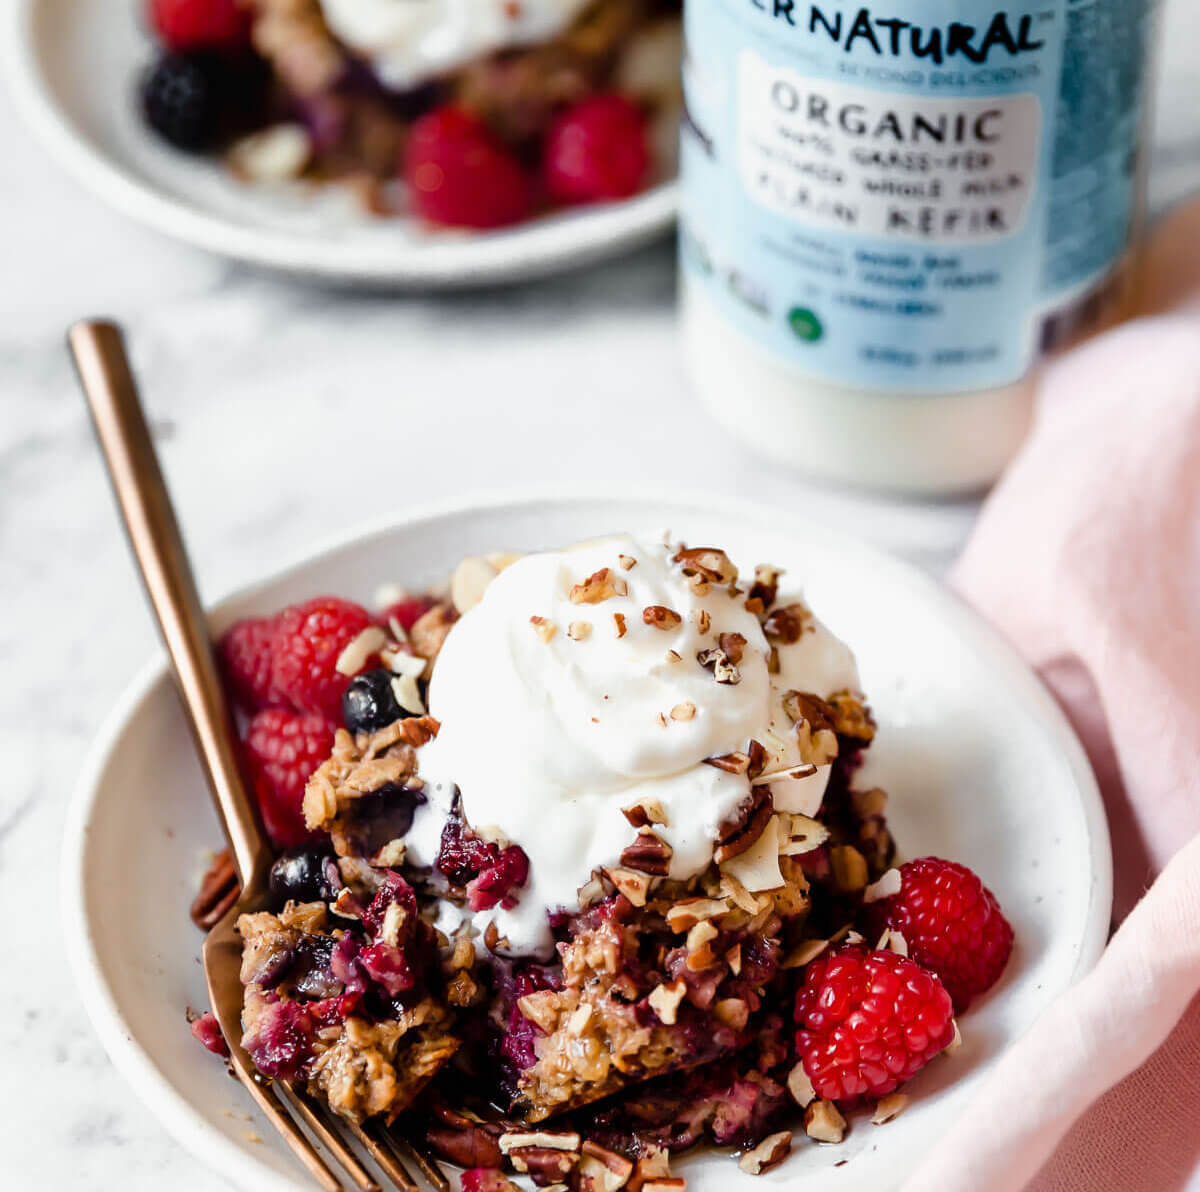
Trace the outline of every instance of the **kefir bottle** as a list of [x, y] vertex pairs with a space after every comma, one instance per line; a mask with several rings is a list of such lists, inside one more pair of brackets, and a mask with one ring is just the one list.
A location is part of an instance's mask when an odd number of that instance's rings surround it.
[[1143, 132], [1147, 129], [1149, 63], [1158, 13], [1153, 0], [823, 0], [686, 0], [686, 127], [683, 135], [682, 314], [686, 356], [698, 393], [719, 421], [749, 443], [814, 475], [909, 492], [952, 493], [978, 489], [996, 478], [1028, 430], [1035, 368], [1045, 355], [1112, 318], [1120, 308], [1141, 201]]

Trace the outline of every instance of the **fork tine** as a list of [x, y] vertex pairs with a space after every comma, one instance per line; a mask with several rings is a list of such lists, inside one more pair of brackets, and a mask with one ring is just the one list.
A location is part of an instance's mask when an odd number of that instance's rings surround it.
[[450, 1182], [436, 1160], [423, 1150], [414, 1136], [411, 1124], [400, 1129], [396, 1123], [388, 1132], [389, 1137], [415, 1165], [421, 1173], [438, 1192], [450, 1192]]
[[345, 1192], [344, 1187], [334, 1175], [313, 1145], [286, 1112], [277, 1094], [271, 1086], [261, 1084], [234, 1063], [233, 1070], [256, 1103], [307, 1170], [326, 1192]]
[[389, 1178], [401, 1192], [420, 1192], [419, 1187], [386, 1143], [384, 1136], [378, 1132], [377, 1127], [366, 1128], [356, 1123], [348, 1122], [351, 1131]]
[[363, 1166], [354, 1153], [343, 1140], [332, 1115], [321, 1106], [311, 1103], [309, 1099], [289, 1083], [279, 1082], [291, 1106], [317, 1138], [333, 1156], [362, 1192], [380, 1192], [380, 1187]]

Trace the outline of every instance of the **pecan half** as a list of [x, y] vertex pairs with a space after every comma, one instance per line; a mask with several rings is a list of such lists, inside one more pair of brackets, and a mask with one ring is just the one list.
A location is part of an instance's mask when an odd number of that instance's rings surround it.
[[499, 1170], [505, 1164], [498, 1138], [506, 1131], [500, 1123], [485, 1123], [472, 1119], [443, 1105], [436, 1105], [433, 1110], [439, 1121], [429, 1123], [424, 1136], [431, 1148], [440, 1156], [465, 1168], [485, 1167]]
[[714, 859], [720, 864], [749, 850], [759, 839], [774, 813], [773, 799], [769, 787], [757, 786], [752, 788], [750, 799], [741, 807], [734, 819], [725, 821], [720, 825], [717, 847], [714, 851]]
[[624, 849], [621, 855], [621, 864], [624, 868], [655, 876], [668, 876], [673, 851], [669, 845], [654, 833], [641, 830], [635, 842]]
[[190, 918], [200, 929], [209, 930], [235, 905], [242, 891], [233, 859], [229, 849], [224, 849], [214, 857], [202, 880], [201, 887], [190, 907]]
[[568, 1177], [581, 1160], [578, 1152], [560, 1150], [547, 1147], [525, 1147], [512, 1150], [509, 1156], [515, 1171], [529, 1175], [536, 1186], [543, 1187], [565, 1183]]

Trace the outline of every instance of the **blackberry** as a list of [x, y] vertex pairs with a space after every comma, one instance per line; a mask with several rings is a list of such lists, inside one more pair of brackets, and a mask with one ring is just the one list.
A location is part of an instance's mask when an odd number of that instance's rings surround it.
[[141, 95], [143, 113], [150, 126], [169, 143], [183, 150], [197, 152], [212, 148], [221, 132], [223, 106], [219, 92], [220, 79], [216, 61], [210, 54], [167, 52], [158, 61], [143, 80]]
[[357, 676], [350, 683], [342, 697], [342, 710], [345, 727], [352, 733], [377, 731], [396, 721], [411, 715], [399, 706], [392, 687], [393, 674], [387, 669], [379, 668]]
[[250, 52], [200, 50], [186, 51], [166, 51], [146, 74], [141, 87], [141, 107], [148, 124], [169, 143], [188, 152], [203, 152], [246, 132], [266, 126], [271, 120], [270, 73], [263, 59]]

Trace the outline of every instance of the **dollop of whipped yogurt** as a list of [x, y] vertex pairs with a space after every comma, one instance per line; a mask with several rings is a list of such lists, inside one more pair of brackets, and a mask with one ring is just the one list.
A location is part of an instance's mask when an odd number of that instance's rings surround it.
[[350, 49], [368, 59], [383, 83], [397, 91], [411, 88], [480, 56], [512, 46], [530, 44], [551, 38], [566, 29], [587, 4], [587, 0], [380, 0], [321, 0], [322, 13], [331, 31]]
[[[481, 933], [492, 920], [513, 953], [544, 954], [552, 947], [547, 912], [580, 910], [580, 891], [595, 869], [619, 866], [622, 852], [638, 835], [622, 811], [641, 803], [662, 811], [653, 831], [672, 848], [669, 877], [683, 881], [710, 864], [719, 829], [750, 796], [750, 778], [709, 765], [706, 760], [745, 750], [754, 739], [768, 752], [761, 783], [770, 782], [778, 810], [813, 813], [820, 807], [829, 767], [807, 777], [788, 777], [802, 762], [798, 733], [783, 704], [789, 690], [826, 696], [860, 686], [851, 651], [813, 617], [796, 643], [778, 646], [778, 673], [769, 673], [770, 647], [758, 618], [726, 584], [696, 585], [674, 559], [675, 549], [620, 537], [569, 550], [525, 556], [500, 573], [476, 605], [455, 624], [438, 657], [429, 691], [430, 713], [442, 723], [437, 737], [419, 751], [418, 770], [428, 795], [408, 837], [410, 858], [431, 865], [457, 790], [466, 822], [480, 835], [519, 844], [530, 858], [529, 878], [514, 907], [477, 912], [474, 925]], [[734, 633], [745, 640], [733, 675], [705, 655]]]

